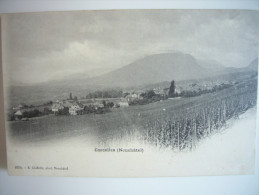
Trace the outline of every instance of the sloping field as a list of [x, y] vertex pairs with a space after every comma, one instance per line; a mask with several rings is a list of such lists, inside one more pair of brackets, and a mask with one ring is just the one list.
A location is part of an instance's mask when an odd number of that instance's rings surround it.
[[58, 116], [50, 115], [38, 118], [35, 118], [25, 122], [21, 121], [7, 122], [9, 128], [9, 132], [12, 136], [13, 140], [20, 142], [43, 142], [48, 140], [65, 139], [72, 136], [88, 136], [95, 137], [97, 142], [106, 144], [115, 139], [129, 139], [137, 135], [141, 141], [157, 144], [163, 146], [181, 149], [192, 146], [200, 139], [213, 133], [213, 134], [231, 118], [236, 118], [242, 113], [256, 105], [256, 100], [257, 80], [251, 79], [227, 89], [213, 93], [205, 94], [201, 96], [189, 98], [178, 98], [153, 103], [145, 105], [130, 106], [125, 108], [113, 109], [109, 112], [104, 114], [89, 114], [77, 116]]

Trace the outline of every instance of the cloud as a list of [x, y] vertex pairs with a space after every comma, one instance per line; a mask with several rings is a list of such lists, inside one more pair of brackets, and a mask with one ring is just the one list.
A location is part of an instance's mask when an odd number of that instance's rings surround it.
[[6, 36], [5, 42], [8, 47], [5, 52], [13, 54], [5, 59], [12, 80], [30, 83], [59, 79], [75, 74], [82, 73], [92, 76], [110, 71], [119, 68], [132, 62], [135, 60], [151, 54], [178, 51], [188, 53], [198, 58], [207, 58], [218, 61], [227, 66], [241, 67], [245, 66], [258, 55], [258, 37], [259, 31], [258, 27], [259, 16], [257, 12], [249, 11], [181, 10], [133, 10], [129, 11], [105, 11], [59, 12], [8, 15], [5, 19], [7, 25], [5, 30]]

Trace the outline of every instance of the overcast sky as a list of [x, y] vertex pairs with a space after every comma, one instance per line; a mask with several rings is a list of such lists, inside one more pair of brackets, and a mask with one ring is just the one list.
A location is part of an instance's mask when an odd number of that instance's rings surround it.
[[133, 11], [92, 11], [58, 12], [15, 14], [6, 15], [3, 20], [4, 63], [5, 69], [13, 83], [36, 83], [66, 77], [80, 73], [90, 76], [101, 74], [129, 64], [135, 60], [151, 54], [179, 51], [193, 55], [195, 58], [216, 60], [225, 66], [240, 67], [246, 66], [258, 56], [259, 32], [259, 14], [255, 11], [219, 11], [155, 10], [151, 11], [137, 10]]

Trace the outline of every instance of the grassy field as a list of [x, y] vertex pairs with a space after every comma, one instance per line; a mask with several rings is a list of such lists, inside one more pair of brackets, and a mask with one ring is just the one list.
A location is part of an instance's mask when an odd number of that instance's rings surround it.
[[62, 139], [73, 136], [92, 136], [96, 137], [98, 142], [102, 143], [106, 143], [112, 140], [121, 139], [128, 139], [136, 134], [140, 135], [140, 140], [173, 147], [186, 147], [186, 139], [190, 145], [195, 141], [200, 139], [223, 125], [229, 119], [235, 117], [256, 105], [256, 101], [257, 79], [251, 79], [240, 83], [230, 88], [220, 91], [190, 98], [178, 98], [152, 103], [145, 105], [139, 105], [123, 108], [113, 109], [109, 112], [104, 114], [90, 114], [75, 116], [59, 116], [49, 115], [37, 118], [33, 118], [26, 122], [22, 121], [6, 122], [12, 137], [15, 141], [28, 142], [36, 142], [54, 139]]

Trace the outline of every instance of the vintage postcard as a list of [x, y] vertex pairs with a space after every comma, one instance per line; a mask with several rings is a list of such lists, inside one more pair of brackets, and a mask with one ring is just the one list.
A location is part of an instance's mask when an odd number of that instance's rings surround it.
[[2, 14], [1, 19], [2, 57], [3, 78], [8, 168], [9, 175], [85, 176], [90, 177], [136, 177], [250, 174], [254, 174], [255, 152], [256, 116], [258, 72], [259, 12], [244, 10], [112, 10], [108, 11], [82, 11]]

